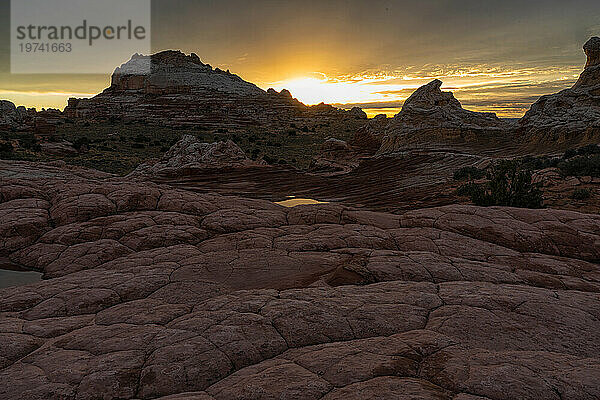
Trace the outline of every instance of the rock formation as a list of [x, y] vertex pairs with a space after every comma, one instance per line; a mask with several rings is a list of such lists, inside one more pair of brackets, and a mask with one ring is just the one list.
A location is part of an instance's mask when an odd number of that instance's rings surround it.
[[194, 54], [186, 55], [178, 51], [165, 51], [150, 56], [134, 55], [132, 59], [114, 71], [110, 87], [91, 99], [70, 99], [64, 115], [77, 120], [102, 121], [106, 120], [129, 121], [174, 126], [196, 126], [207, 129], [243, 130], [249, 127], [262, 127], [278, 131], [289, 129], [291, 125], [310, 126], [335, 120], [354, 120], [357, 116], [357, 109], [351, 112], [329, 107], [308, 107], [293, 98], [288, 90], [278, 92], [272, 89], [265, 91], [233, 74], [205, 64]]
[[56, 126], [64, 122], [64, 118], [61, 112], [55, 109], [43, 109], [39, 112], [34, 108], [27, 109], [23, 106], [16, 107], [14, 103], [6, 100], [0, 100], [0, 131], [6, 131], [11, 130], [31, 132], [38, 135], [48, 137], [52, 136], [56, 130]]
[[572, 147], [592, 142], [597, 143], [600, 139], [600, 38], [592, 37], [583, 47], [587, 60], [584, 70], [573, 87], [551, 95], [543, 96], [532, 105], [530, 109], [519, 122], [519, 133], [523, 140], [527, 142], [548, 144], [563, 147]]
[[84, 169], [54, 165], [0, 161], [0, 258], [44, 272], [47, 280], [27, 286], [0, 290], [0, 399], [274, 399], [363, 399], [378, 398], [464, 400], [480, 399], [589, 400], [600, 398], [600, 296], [600, 216], [567, 211], [453, 206], [415, 210], [399, 215], [362, 211], [332, 204], [286, 209], [265, 201], [190, 192], [147, 182], [137, 182]]
[[225, 168], [241, 168], [254, 167], [264, 165], [264, 163], [254, 161], [248, 158], [245, 154], [235, 143], [230, 140], [226, 142], [204, 143], [192, 135], [186, 135], [178, 142], [157, 162], [148, 162], [141, 165], [131, 173], [130, 177], [143, 177], [147, 178], [176, 176], [180, 177], [194, 173], [202, 173], [203, 170], [221, 170]]
[[328, 138], [322, 145], [319, 153], [313, 159], [309, 168], [309, 171], [316, 173], [321, 173], [336, 174], [349, 172], [357, 167], [359, 163], [355, 150], [345, 141], [333, 138]]
[[442, 81], [436, 79], [416, 90], [405, 102], [401, 110], [387, 125], [379, 135], [382, 139], [381, 153], [393, 152], [407, 145], [430, 143], [459, 142], [474, 142], [480, 140], [486, 140], [491, 136], [506, 135], [509, 125], [492, 113], [482, 113], [465, 110], [451, 92], [441, 92]]
[[358, 107], [354, 107], [348, 112], [357, 119], [366, 119], [368, 118], [367, 114], [360, 108]]
[[73, 156], [79, 154], [78, 150], [74, 148], [72, 143], [67, 141], [63, 141], [59, 142], [45, 142], [40, 144], [41, 150], [44, 154], [63, 156]]
[[6, 100], [0, 100], [0, 130], [4, 130], [21, 129], [31, 124], [32, 120], [31, 115], [24, 107], [16, 107], [14, 103]]

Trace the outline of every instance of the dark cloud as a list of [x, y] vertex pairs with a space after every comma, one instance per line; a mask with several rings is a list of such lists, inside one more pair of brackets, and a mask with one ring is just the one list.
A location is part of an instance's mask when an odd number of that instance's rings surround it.
[[[562, 82], [531, 84], [539, 73], [548, 69], [573, 70], [583, 65], [585, 59], [581, 47], [590, 35], [600, 33], [600, 2], [593, 0], [566, 1], [552, 0], [523, 1], [439, 0], [402, 1], [394, 0], [284, 0], [153, 0], [152, 36], [153, 50], [174, 49], [197, 53], [205, 62], [230, 69], [245, 79], [264, 86], [280, 81], [317, 72], [333, 77], [369, 73], [387, 73], [399, 77], [394, 81], [382, 81], [381, 84], [403, 83], [402, 74], [423, 78], [422, 82], [439, 75], [454, 76], [453, 86], [459, 95], [483, 94], [497, 90], [500, 97], [524, 90], [523, 96], [558, 90]], [[19, 76], [8, 74], [9, 1], [0, 0], [0, 36], [4, 38], [0, 43], [0, 90], [39, 90], [85, 92], [100, 92], [110, 80], [108, 76], [63, 76], [59, 75]], [[482, 67], [487, 75], [520, 70], [527, 77], [526, 82], [497, 87], [483, 83], [477, 88], [466, 89], [455, 83], [467, 70]], [[407, 89], [385, 94], [407, 95]]]

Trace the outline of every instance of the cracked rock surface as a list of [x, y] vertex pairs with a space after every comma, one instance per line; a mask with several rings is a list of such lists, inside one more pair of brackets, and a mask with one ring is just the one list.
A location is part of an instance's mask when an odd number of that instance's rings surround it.
[[410, 211], [400, 215], [371, 212], [332, 204], [287, 209], [266, 201], [197, 193], [148, 182], [136, 182], [88, 170], [56, 165], [0, 161], [0, 258], [43, 272], [47, 280], [26, 286], [0, 289], [0, 399], [363, 399], [376, 398], [470, 400], [549, 399], [600, 399], [600, 216], [569, 211], [450, 206]]

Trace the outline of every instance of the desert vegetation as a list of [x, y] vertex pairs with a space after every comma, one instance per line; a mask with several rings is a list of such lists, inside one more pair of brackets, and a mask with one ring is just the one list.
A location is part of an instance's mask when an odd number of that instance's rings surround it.
[[502, 160], [495, 163], [488, 170], [486, 176], [487, 180], [483, 183], [478, 183], [470, 182], [462, 186], [458, 189], [457, 194], [469, 196], [471, 200], [475, 205], [482, 206], [505, 206], [523, 208], [533, 208], [535, 209], [543, 207], [543, 199], [542, 192], [537, 185], [532, 182], [532, 170], [524, 169], [521, 163], [517, 161]]
[[307, 132], [293, 127], [281, 133], [275, 133], [251, 127], [246, 132], [230, 132], [226, 129], [209, 130], [196, 127], [185, 129], [132, 123], [127, 125], [107, 122], [99, 124], [79, 123], [68, 122], [57, 127], [57, 131], [49, 140], [56, 142], [67, 141], [78, 153], [73, 155], [59, 155], [47, 154], [41, 151], [40, 144], [33, 134], [20, 132], [0, 132], [0, 158], [34, 161], [63, 160], [69, 164], [93, 168], [122, 175], [129, 173], [142, 162], [159, 157], [186, 134], [192, 135], [207, 143], [230, 140], [234, 142], [252, 159], [263, 159], [268, 163], [274, 165], [287, 165], [298, 168], [306, 168], [328, 136], [348, 140], [353, 136], [354, 131], [337, 130], [330, 127], [321, 126], [314, 132]]

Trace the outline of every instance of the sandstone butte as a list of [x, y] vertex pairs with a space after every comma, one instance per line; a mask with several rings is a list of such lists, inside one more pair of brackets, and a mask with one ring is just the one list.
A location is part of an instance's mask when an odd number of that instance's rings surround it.
[[552, 209], [532, 210], [453, 205], [391, 214], [371, 212], [334, 204], [285, 208], [266, 201], [191, 192], [145, 181], [137, 181], [61, 164], [0, 161], [0, 255], [8, 262], [45, 272], [45, 281], [0, 291], [0, 399], [367, 399], [376, 398], [469, 400], [534, 399], [600, 399], [600, 264], [600, 216]]
[[[266, 91], [230, 72], [202, 63], [196, 54], [186, 55], [179, 51], [168, 50], [149, 56], [135, 55], [126, 63], [116, 69], [112, 75], [111, 86], [91, 99], [71, 98], [63, 114], [70, 119], [96, 122], [103, 121], [118, 121], [155, 124], [180, 127], [199, 126], [205, 129], [226, 129], [230, 131], [243, 131], [249, 127], [267, 128], [277, 132], [289, 129], [291, 124], [312, 126], [315, 122], [322, 123], [341, 121], [366, 120], [366, 114], [359, 109], [346, 111], [323, 104], [309, 107], [294, 99], [289, 91], [284, 89], [279, 92], [272, 89]], [[150, 65], [150, 73], [141, 67]]]

